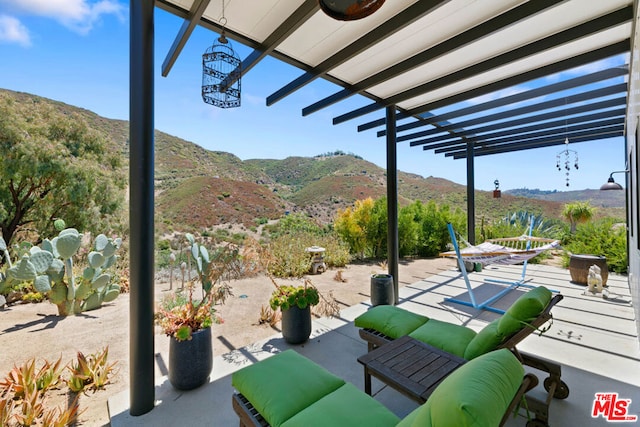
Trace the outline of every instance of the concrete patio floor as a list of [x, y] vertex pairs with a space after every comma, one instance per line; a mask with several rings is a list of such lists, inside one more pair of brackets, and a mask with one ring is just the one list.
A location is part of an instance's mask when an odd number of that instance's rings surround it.
[[[566, 400], [553, 400], [549, 409], [551, 426], [603, 426], [611, 423], [602, 416], [593, 419], [591, 413], [596, 393], [615, 392], [622, 399], [630, 399], [629, 415], [640, 415], [640, 350], [626, 277], [610, 273], [608, 281], [609, 299], [584, 294], [586, 287], [572, 283], [568, 270], [545, 265], [528, 265], [527, 284], [544, 285], [563, 294], [564, 298], [553, 310], [554, 318], [552, 328], [542, 335], [530, 335], [518, 349], [562, 364], [562, 379], [569, 385], [570, 395]], [[359, 337], [352, 320], [370, 307], [362, 303], [341, 311], [340, 318], [314, 319], [312, 337], [306, 344], [291, 346], [278, 335], [216, 357], [210, 383], [190, 392], [176, 392], [165, 377], [157, 378], [155, 409], [143, 416], [133, 417], [129, 415], [129, 391], [116, 395], [108, 401], [112, 427], [145, 426], [237, 426], [238, 418], [231, 407], [231, 372], [290, 347], [363, 390], [363, 368], [355, 359], [367, 351], [367, 346]], [[400, 306], [436, 319], [462, 324], [477, 330], [500, 315], [445, 301], [449, 297], [466, 298], [468, 294], [460, 272], [453, 269], [415, 282], [400, 289]], [[486, 277], [513, 281], [519, 279], [523, 266], [488, 266], [481, 272], [470, 273], [470, 279], [478, 300], [482, 302], [484, 294], [491, 295], [500, 286], [483, 282]], [[374, 379], [373, 390], [376, 399], [401, 417], [415, 409], [417, 404]], [[512, 291], [493, 305], [502, 308], [507, 307], [528, 288], [521, 287]], [[527, 420], [522, 415], [509, 420], [507, 426], [525, 426]], [[547, 394], [540, 384], [531, 394], [542, 399]], [[546, 374], [534, 371], [542, 383]]]

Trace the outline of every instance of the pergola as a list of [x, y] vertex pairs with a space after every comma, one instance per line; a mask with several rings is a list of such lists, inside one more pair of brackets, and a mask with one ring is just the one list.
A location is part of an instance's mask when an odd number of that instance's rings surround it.
[[[154, 408], [153, 280], [154, 215], [154, 14], [155, 6], [184, 19], [182, 27], [176, 30], [176, 38], [163, 63], [161, 73], [167, 76], [197, 24], [219, 33], [224, 1], [225, 36], [253, 49], [240, 65], [239, 75], [247, 73], [269, 55], [300, 69], [300, 76], [266, 98], [270, 106], [320, 77], [336, 85], [335, 92], [300, 110], [306, 116], [358, 94], [364, 105], [333, 118], [333, 124], [359, 120], [357, 131], [375, 130], [386, 141], [389, 232], [389, 271], [398, 281], [397, 194], [396, 146], [400, 142], [467, 162], [468, 240], [474, 243], [474, 157], [551, 146], [625, 136], [629, 65], [606, 66], [607, 60], [629, 54], [634, 36], [637, 2], [630, 0], [587, 1], [583, 0], [388, 0], [373, 14], [361, 20], [339, 21], [326, 15], [315, 0], [131, 0], [130, 92], [131, 330], [131, 413], [138, 416]], [[478, 97], [504, 90], [512, 94], [477, 103]]]

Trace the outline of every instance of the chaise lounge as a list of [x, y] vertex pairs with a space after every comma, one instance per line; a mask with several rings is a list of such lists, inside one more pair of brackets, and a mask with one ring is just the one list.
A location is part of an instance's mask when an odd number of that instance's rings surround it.
[[537, 378], [531, 374], [525, 374], [522, 365], [510, 351], [503, 349], [480, 356], [458, 368], [437, 387], [426, 402], [408, 415], [402, 420], [376, 400], [293, 350], [288, 350], [246, 367], [232, 374], [232, 385], [237, 390], [233, 395], [233, 407], [240, 420], [240, 426], [307, 427], [348, 427], [359, 425], [374, 427], [451, 426], [467, 426], [492, 427], [504, 424], [511, 413], [517, 409], [525, 393], [537, 384]]
[[537, 331], [544, 332], [543, 325], [552, 319], [551, 310], [564, 297], [560, 294], [553, 295], [546, 287], [539, 286], [520, 296], [502, 316], [490, 323], [477, 333], [468, 327], [429, 318], [396, 306], [382, 305], [373, 307], [355, 319], [355, 326], [361, 328], [358, 333], [368, 344], [369, 351], [390, 341], [406, 335], [467, 360], [471, 360], [496, 349], [506, 348], [515, 353], [523, 364], [549, 373], [543, 384], [549, 396], [544, 404], [534, 405], [539, 419], [544, 421], [548, 420], [548, 408], [551, 397], [563, 399], [569, 396], [569, 388], [561, 379], [561, 367], [556, 363], [517, 351], [516, 345], [533, 332]]

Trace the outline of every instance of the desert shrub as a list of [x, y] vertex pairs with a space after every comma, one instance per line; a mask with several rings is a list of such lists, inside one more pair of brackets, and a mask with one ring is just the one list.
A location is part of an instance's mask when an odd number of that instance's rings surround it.
[[616, 273], [627, 274], [627, 237], [626, 228], [618, 223], [615, 219], [609, 218], [605, 218], [576, 226], [576, 233], [567, 239], [567, 242], [563, 244], [563, 264], [566, 268], [569, 264], [570, 254], [590, 254], [606, 257], [608, 269]]
[[310, 267], [310, 261], [309, 254], [305, 252], [305, 248], [308, 246], [302, 235], [298, 234], [285, 234], [272, 239], [269, 245], [269, 249], [273, 256], [273, 262], [268, 265], [268, 272], [276, 277], [300, 277], [308, 272]]
[[348, 246], [338, 235], [333, 232], [320, 236], [316, 236], [316, 243], [313, 244], [326, 248], [326, 252], [324, 254], [324, 260], [328, 267], [344, 267], [351, 261], [351, 257]]
[[459, 209], [452, 210], [447, 204], [437, 205], [433, 200], [425, 204], [417, 201], [403, 209], [407, 209], [414, 214], [414, 222], [419, 223], [418, 241], [413, 254], [420, 256], [436, 256], [441, 252], [445, 251], [450, 243], [451, 239], [449, 234], [447, 224], [451, 223], [454, 229], [460, 233], [464, 233], [466, 229], [466, 215]]
[[367, 229], [370, 225], [374, 202], [372, 198], [368, 198], [363, 200], [357, 200], [353, 207], [348, 207], [337, 212], [333, 225], [334, 229], [338, 234], [349, 246], [351, 254], [359, 258], [365, 258], [369, 244], [367, 240]]
[[286, 215], [280, 219], [277, 223], [265, 226], [264, 229], [269, 237], [275, 238], [281, 235], [286, 234], [306, 233], [318, 235], [325, 233], [327, 229], [318, 224], [315, 220], [301, 213], [294, 213], [289, 215]]
[[[451, 210], [447, 204], [438, 206], [433, 200], [424, 205], [421, 201], [417, 201], [398, 210], [398, 222], [399, 252], [400, 257], [409, 256], [434, 256], [446, 249], [450, 239], [446, 223], [451, 222], [457, 231], [465, 231], [465, 214], [460, 210]], [[360, 258], [372, 257], [377, 258], [384, 258], [387, 254], [387, 198], [383, 197], [374, 201], [370, 198], [356, 202], [354, 206], [338, 212], [334, 225], [335, 230], [348, 244], [353, 255]]]
[[311, 261], [310, 254], [304, 250], [311, 246], [320, 246], [325, 248], [324, 259], [328, 267], [341, 267], [346, 265], [350, 260], [348, 245], [341, 240], [336, 234], [328, 232], [329, 233], [319, 234], [307, 232], [297, 232], [293, 233], [282, 234], [272, 239], [268, 245], [272, 260], [268, 267], [269, 273], [276, 277], [300, 277], [310, 272], [311, 266]]

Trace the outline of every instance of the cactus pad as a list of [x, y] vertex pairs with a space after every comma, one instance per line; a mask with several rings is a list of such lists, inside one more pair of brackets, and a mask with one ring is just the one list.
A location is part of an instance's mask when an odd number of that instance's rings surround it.
[[93, 280], [91, 284], [92, 288], [97, 290], [102, 288], [110, 283], [111, 277], [109, 274], [102, 274], [94, 280]]
[[82, 276], [85, 280], [89, 281], [93, 280], [95, 273], [96, 272], [94, 268], [90, 267], [88, 267], [83, 270], [83, 276]]
[[96, 251], [103, 251], [109, 242], [109, 239], [103, 234], [99, 234], [96, 238], [94, 242], [94, 247]]
[[64, 263], [59, 259], [53, 259], [46, 273], [50, 278], [53, 283], [58, 283], [62, 281], [64, 277], [65, 271]]
[[104, 257], [102, 253], [95, 251], [93, 251], [89, 253], [88, 258], [89, 263], [92, 268], [96, 269], [102, 266], [105, 261], [105, 255]]
[[38, 292], [45, 293], [51, 291], [51, 283], [49, 278], [50, 277], [45, 274], [37, 276], [34, 282], [34, 287]]
[[18, 281], [31, 281], [35, 280], [37, 275], [35, 266], [30, 262], [29, 257], [25, 255], [18, 264], [7, 270], [7, 275], [12, 279]]
[[54, 227], [57, 231], [61, 231], [66, 228], [66, 224], [64, 220], [59, 218], [54, 221]]
[[100, 294], [96, 293], [92, 293], [81, 306], [82, 311], [87, 311], [96, 309], [100, 307], [102, 303], [102, 299]]
[[75, 294], [75, 298], [78, 300], [82, 300], [86, 298], [90, 294], [92, 290], [91, 285], [87, 282], [83, 281], [76, 289]]
[[110, 285], [109, 287], [104, 294], [103, 301], [106, 302], [110, 302], [114, 300], [118, 297], [120, 293], [120, 289], [119, 285], [113, 284], [115, 285]]
[[41, 250], [39, 249], [34, 251], [32, 247], [32, 253], [30, 257], [30, 261], [34, 266], [37, 273], [41, 274], [46, 272], [54, 259], [53, 254], [45, 250]]
[[65, 259], [69, 259], [73, 257], [80, 247], [82, 239], [82, 234], [78, 233], [75, 229], [67, 229], [62, 231], [55, 240], [54, 238], [55, 246], [61, 258]]

